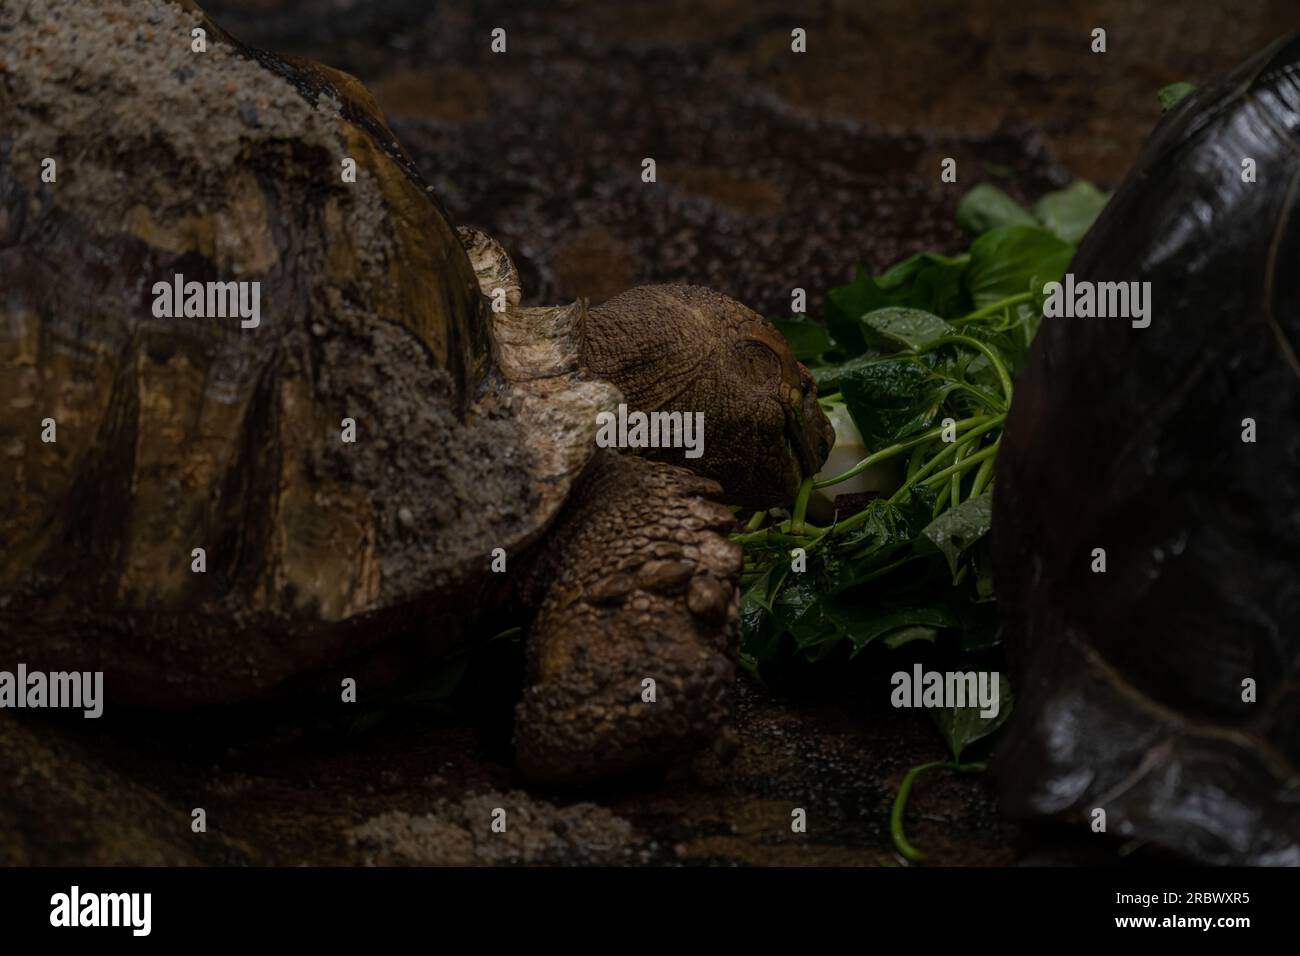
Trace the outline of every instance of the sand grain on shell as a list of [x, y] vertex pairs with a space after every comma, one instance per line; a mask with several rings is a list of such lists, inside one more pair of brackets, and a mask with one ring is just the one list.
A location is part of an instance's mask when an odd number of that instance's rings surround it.
[[[220, 207], [221, 177], [251, 143], [290, 140], [341, 155], [337, 124], [338, 104], [326, 99], [310, 105], [288, 82], [238, 54], [228, 45], [209, 36], [205, 54], [191, 51], [191, 32], [201, 17], [166, 0], [42, 0], [31, 4], [0, 4], [0, 100], [14, 164], [37, 170], [43, 157], [58, 157], [61, 170], [54, 201], [76, 208], [100, 208], [113, 203], [115, 194], [153, 190], [151, 209], [167, 208], [189, 198], [201, 213], [205, 199]], [[199, 181], [168, 183], [140, 168], [134, 176], [122, 170], [121, 156], [133, 156], [142, 164], [165, 157], [178, 167], [198, 174]]]

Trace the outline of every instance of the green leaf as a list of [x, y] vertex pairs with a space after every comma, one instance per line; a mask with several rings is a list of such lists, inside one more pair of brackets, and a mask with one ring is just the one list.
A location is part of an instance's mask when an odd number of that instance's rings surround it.
[[[951, 605], [959, 620], [961, 650], [968, 652], [981, 652], [991, 650], [1000, 644], [1001, 636], [999, 628], [996, 601], [979, 599], [977, 594], [972, 594], [970, 586], [959, 588], [954, 587], [954, 598]], [[987, 542], [987, 537], [977, 549], [981, 549]]]
[[1046, 194], [1035, 203], [1033, 210], [1035, 217], [1052, 233], [1065, 242], [1077, 244], [1084, 236], [1104, 207], [1109, 197], [1086, 180], [1077, 180], [1065, 189]]
[[831, 289], [827, 294], [826, 318], [827, 326], [837, 345], [851, 355], [859, 355], [867, 348], [858, 322], [862, 315], [890, 304], [888, 296], [860, 266], [853, 280], [849, 284]]
[[912, 349], [919, 348], [956, 332], [955, 328], [943, 319], [929, 312], [916, 309], [890, 307], [869, 313], [861, 319], [867, 329], [866, 336], [869, 340], [894, 348], [901, 346]]
[[969, 301], [963, 289], [962, 279], [969, 262], [969, 255], [951, 257], [930, 253], [920, 253], [902, 261], [891, 267], [876, 279], [878, 288], [887, 295], [890, 305], [903, 308], [913, 308], [953, 317], [969, 312]]
[[913, 606], [880, 606], [874, 602], [868, 603], [853, 595], [824, 595], [816, 582], [801, 574], [800, 579], [786, 586], [774, 605], [774, 626], [779, 631], [790, 634], [805, 657], [814, 661], [828, 656], [842, 640], [848, 639], [852, 648], [851, 656], [855, 656], [876, 639], [910, 627], [948, 628], [957, 626], [958, 620], [949, 608], [941, 604], [925, 604]]
[[1157, 94], [1162, 113], [1169, 111], [1185, 97], [1196, 90], [1196, 85], [1185, 82], [1176, 82], [1162, 87]]
[[1060, 280], [1074, 255], [1075, 247], [1042, 228], [1035, 226], [1012, 225], [995, 228], [976, 239], [971, 248], [971, 263], [966, 275], [967, 288], [976, 307], [990, 305], [1003, 299], [1029, 291], [1041, 292], [1042, 286], [1048, 282]]
[[846, 404], [867, 448], [882, 449], [929, 427], [935, 418], [943, 401], [955, 386], [952, 382], [936, 378], [928, 366], [913, 356], [884, 359], [853, 369], [839, 383]]
[[956, 760], [960, 760], [962, 752], [969, 746], [979, 740], [986, 738], [1002, 726], [1011, 713], [1013, 702], [1010, 685], [1004, 675], [998, 673], [998, 711], [995, 717], [983, 717], [978, 702], [971, 706], [938, 708], [930, 711]]
[[[917, 560], [913, 543], [919, 533], [930, 522], [936, 495], [933, 489], [922, 486], [913, 490], [903, 503], [896, 505], [882, 499], [873, 500], [867, 507], [864, 520], [858, 527], [836, 539], [830, 554], [822, 551], [819, 556], [820, 569], [819, 586], [823, 593], [834, 594], [853, 589]], [[927, 603], [922, 601], [909, 599], [907, 603]]]
[[[1003, 332], [994, 331], [978, 323], [969, 323], [961, 327], [959, 334], [985, 342], [997, 353], [1014, 376], [1024, 359], [1026, 350], [1018, 333], [1021, 317], [1018, 309], [1012, 317], [1012, 326]], [[968, 349], [965, 353], [971, 360], [965, 367], [966, 379], [971, 382], [988, 386], [993, 392], [998, 390], [998, 378], [991, 365], [983, 355]]]
[[908, 493], [895, 507], [907, 523], [908, 527], [914, 529], [913, 537], [921, 532], [931, 521], [938, 492], [924, 485], [912, 485], [907, 488]]
[[760, 670], [777, 658], [780, 645], [780, 635], [774, 628], [773, 614], [765, 610], [753, 607], [742, 610], [742, 634], [741, 651], [745, 658], [752, 663], [755, 669]]
[[986, 534], [991, 526], [992, 510], [992, 494], [987, 492], [946, 511], [928, 525], [921, 533], [921, 537], [928, 546], [944, 555], [953, 574], [957, 572], [962, 555]]
[[883, 638], [883, 643], [892, 650], [916, 641], [922, 641], [932, 643], [936, 640], [939, 633], [938, 629], [931, 627], [917, 625], [902, 628], [887, 635]]
[[769, 320], [785, 339], [797, 359], [802, 362], [814, 361], [833, 347], [830, 337], [822, 327], [807, 318], [794, 318], [786, 319], [774, 318]]
[[772, 661], [778, 654], [781, 634], [774, 627], [773, 603], [790, 568], [789, 561], [779, 561], [774, 565], [743, 593], [741, 604], [742, 640], [742, 652], [760, 667]]
[[958, 225], [967, 232], [974, 235], [980, 235], [994, 228], [1010, 225], [1036, 225], [1034, 217], [1002, 190], [986, 183], [977, 185], [967, 192], [959, 204], [955, 215]]
[[826, 324], [836, 344], [850, 356], [860, 355], [868, 348], [860, 326], [861, 316], [886, 307], [915, 308], [942, 316], [959, 316], [971, 310], [963, 279], [970, 262], [967, 256], [949, 257], [923, 252], [897, 264], [876, 280], [859, 267], [852, 283], [829, 290], [827, 297]]
[[817, 384], [819, 394], [824, 396], [840, 391], [843, 381], [857, 369], [871, 365], [880, 360], [880, 356], [876, 355], [857, 356], [837, 365], [826, 365], [810, 369]]
[[853, 649], [851, 656], [855, 656], [874, 640], [907, 628], [922, 627], [936, 629], [956, 626], [958, 620], [945, 605], [933, 604], [911, 607], [885, 608], [868, 611], [859, 609], [854, 612], [841, 613], [836, 619], [851, 642]]
[[947, 272], [960, 272], [969, 261], [969, 256], [965, 255], [951, 257], [933, 253], [919, 253], [898, 262], [876, 278], [877, 285], [886, 292], [907, 288], [915, 295], [920, 295], [915, 290], [915, 283], [921, 279], [922, 275], [931, 273], [938, 275]]

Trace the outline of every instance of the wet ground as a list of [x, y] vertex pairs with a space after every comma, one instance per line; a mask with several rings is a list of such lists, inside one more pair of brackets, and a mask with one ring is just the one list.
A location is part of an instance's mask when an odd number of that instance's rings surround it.
[[[889, 807], [902, 776], [916, 762], [943, 758], [942, 746], [927, 720], [875, 704], [887, 695], [837, 695], [795, 702], [778, 699], [742, 678], [738, 688], [736, 757], [729, 763], [705, 756], [689, 777], [579, 795], [526, 789], [510, 769], [506, 701], [495, 715], [442, 714], [428, 708], [368, 709], [360, 726], [341, 725], [306, 707], [292, 705], [184, 715], [119, 714], [88, 732], [83, 721], [63, 726], [6, 717], [0, 724], [0, 766], [17, 781], [0, 798], [0, 816], [21, 822], [0, 836], [0, 856], [6, 863], [345, 864], [562, 864], [889, 865], [901, 862], [890, 849]], [[990, 793], [969, 778], [938, 775], [919, 787], [909, 815], [909, 837], [939, 864], [1000, 864], [1014, 858]], [[207, 832], [192, 833], [192, 811], [203, 808]], [[492, 832], [493, 811], [505, 810], [506, 832]], [[792, 830], [793, 811], [805, 811], [806, 833]], [[488, 697], [506, 696], [500, 685]]]
[[[825, 289], [845, 280], [858, 262], [877, 270], [914, 251], [960, 247], [951, 212], [968, 186], [989, 178], [1025, 199], [1078, 175], [1110, 187], [1122, 176], [1158, 115], [1154, 91], [1168, 82], [1212, 76], [1300, 21], [1294, 3], [1252, 3], [1249, 17], [1217, 4], [1042, 3], [1036, 11], [993, 0], [938, 4], [901, 0], [800, 4], [796, 15], [773, 3], [430, 3], [407, 0], [225, 0], [204, 5], [233, 32], [256, 45], [314, 56], [365, 79], [454, 218], [497, 235], [519, 264], [526, 298], [538, 304], [585, 296], [598, 302], [635, 283], [679, 281], [709, 285], [771, 315], [784, 313], [793, 287], [806, 288], [815, 315]], [[506, 744], [510, 702], [500, 677], [472, 710], [384, 709], [350, 731], [286, 707], [168, 719], [138, 714], [112, 730], [0, 722], [0, 771], [19, 782], [0, 795], [0, 816], [24, 822], [0, 836], [4, 862], [413, 863], [576, 863], [897, 864], [888, 834], [889, 802], [908, 767], [945, 756], [930, 722], [847, 686], [799, 697], [779, 696], [741, 678], [734, 763], [703, 762], [695, 778], [579, 797], [526, 791], [512, 775]], [[990, 786], [981, 778], [938, 775], [917, 786], [909, 816], [909, 836], [939, 864], [1011, 863], [1018, 835], [1001, 824]], [[959, 183], [939, 182], [944, 157], [958, 159]], [[790, 53], [790, 30], [807, 29], [808, 53]], [[1108, 53], [1089, 52], [1091, 30], [1107, 29]], [[193, 807], [207, 811], [206, 837], [190, 833]], [[507, 834], [489, 835], [491, 812], [506, 810]], [[494, 27], [508, 31], [505, 55], [488, 49]], [[808, 833], [791, 832], [793, 809], [807, 811]], [[656, 159], [656, 183], [640, 181], [646, 157]]]

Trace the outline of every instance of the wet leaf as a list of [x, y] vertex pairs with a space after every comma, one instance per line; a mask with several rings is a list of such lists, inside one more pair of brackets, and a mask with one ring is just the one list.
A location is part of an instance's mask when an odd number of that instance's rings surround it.
[[920, 309], [939, 315], [959, 315], [969, 311], [970, 302], [963, 279], [969, 266], [969, 257], [949, 257], [932, 254], [921, 254], [901, 262], [876, 279], [859, 268], [852, 282], [828, 291], [826, 318], [827, 326], [837, 345], [849, 357], [861, 355], [868, 347], [860, 322], [866, 314], [888, 307]]
[[997, 694], [998, 708], [996, 716], [983, 717], [978, 702], [972, 706], [939, 708], [930, 712], [956, 760], [960, 760], [962, 754], [970, 745], [993, 734], [1010, 717], [1013, 701], [1009, 682], [1005, 676], [999, 673]]
[[955, 387], [954, 383], [935, 376], [931, 366], [911, 356], [884, 359], [853, 369], [840, 380], [839, 388], [868, 449], [881, 449], [926, 429], [934, 421], [943, 400]]
[[955, 333], [956, 329], [942, 318], [929, 312], [917, 309], [894, 307], [890, 307], [869, 313], [863, 317], [862, 322], [866, 329], [865, 335], [869, 340], [891, 349], [901, 346], [908, 348], [918, 348]]
[[985, 535], [991, 526], [992, 514], [992, 494], [985, 493], [968, 500], [940, 515], [923, 530], [922, 539], [945, 556], [951, 571], [955, 575], [964, 553]]

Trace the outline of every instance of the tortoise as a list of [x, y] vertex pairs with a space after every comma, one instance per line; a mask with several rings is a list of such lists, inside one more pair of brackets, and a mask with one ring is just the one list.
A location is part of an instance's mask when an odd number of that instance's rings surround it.
[[[552, 307], [524, 307], [517, 271], [503, 247], [478, 229], [455, 226], [356, 78], [307, 60], [275, 56], [240, 44], [188, 0], [54, 1], [0, 11], [0, 367], [0, 657], [37, 670], [102, 671], [110, 701], [159, 707], [232, 703], [273, 693], [293, 677], [354, 659], [386, 637], [415, 630], [438, 647], [468, 613], [518, 600], [534, 611], [515, 738], [518, 767], [531, 779], [567, 784], [673, 766], [716, 741], [726, 719], [738, 634], [739, 547], [728, 540], [733, 506], [785, 503], [825, 459], [834, 436], [817, 403], [815, 384], [770, 323], [726, 296], [691, 286], [641, 286], [590, 309], [582, 300]], [[643, 412], [703, 413], [708, 439], [698, 460], [673, 447], [633, 454], [596, 446], [599, 417], [623, 404]], [[171, 282], [245, 283], [259, 316], [167, 318], [158, 298]]]
[[1299, 249], [1300, 33], [1282, 39], [1219, 81], [1193, 92], [1167, 114], [1082, 244], [1069, 270], [1079, 282], [1150, 281], [1150, 327], [1122, 319], [1045, 319], [1017, 388], [1000, 454], [994, 506], [995, 566], [1004, 631], [1020, 674], [1017, 705], [998, 755], [1004, 806], [1016, 819], [1066, 821], [1086, 833], [1104, 816], [1106, 832], [1150, 847], [1155, 854], [1218, 864], [1300, 864], [1300, 432], [1300, 275], [1292, 267]]

